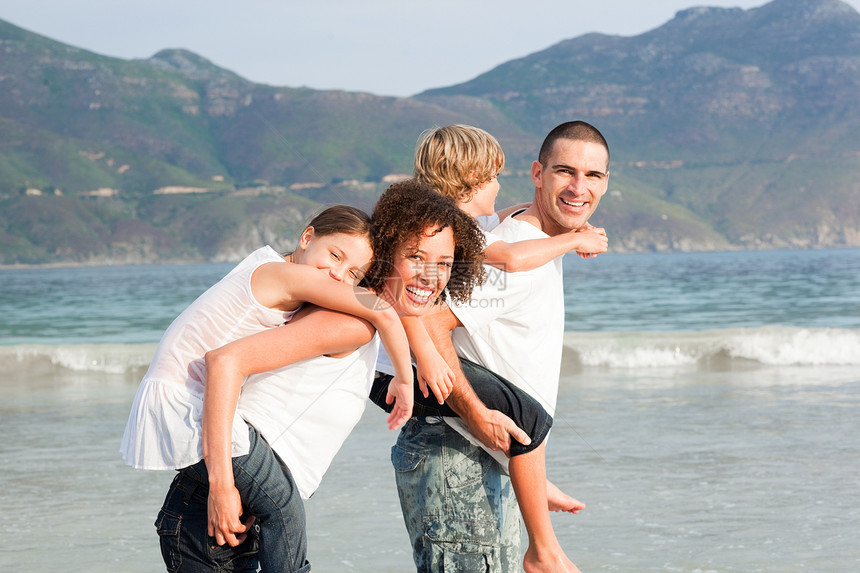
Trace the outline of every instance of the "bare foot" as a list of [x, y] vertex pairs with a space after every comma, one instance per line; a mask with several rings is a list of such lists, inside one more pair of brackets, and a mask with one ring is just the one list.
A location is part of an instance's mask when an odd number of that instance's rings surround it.
[[523, 563], [523, 568], [526, 573], [581, 573], [579, 569], [568, 559], [559, 546], [548, 555], [545, 551], [539, 559], [538, 553], [531, 545], [526, 553]]
[[561, 511], [575, 514], [586, 507], [585, 504], [577, 500], [566, 494], [551, 482], [547, 479], [547, 499], [549, 511], [559, 512]]

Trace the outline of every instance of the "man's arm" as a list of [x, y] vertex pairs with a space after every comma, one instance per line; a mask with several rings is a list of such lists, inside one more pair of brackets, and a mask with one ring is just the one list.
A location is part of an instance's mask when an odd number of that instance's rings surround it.
[[467, 425], [471, 433], [490, 449], [502, 451], [509, 455], [511, 436], [520, 443], [527, 444], [531, 441], [527, 434], [515, 424], [511, 418], [496, 410], [488, 409], [475, 393], [461, 369], [459, 358], [452, 343], [450, 334], [453, 329], [462, 325], [447, 305], [443, 304], [439, 309], [423, 317], [422, 320], [438, 351], [454, 372], [455, 380], [454, 386], [446, 401]]

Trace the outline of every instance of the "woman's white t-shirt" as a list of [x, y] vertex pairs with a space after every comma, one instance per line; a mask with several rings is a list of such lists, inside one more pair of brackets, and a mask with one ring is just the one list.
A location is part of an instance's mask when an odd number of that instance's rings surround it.
[[374, 375], [379, 344], [377, 335], [372, 341], [345, 357], [338, 359], [322, 356], [295, 363], [274, 371], [248, 377], [239, 396], [238, 413], [261, 433], [271, 447], [288, 466], [302, 498], [307, 499], [312, 495], [336, 454], [364, 411]]

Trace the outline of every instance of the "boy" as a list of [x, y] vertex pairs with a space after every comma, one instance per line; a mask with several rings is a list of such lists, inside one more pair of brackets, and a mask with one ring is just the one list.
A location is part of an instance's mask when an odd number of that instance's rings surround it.
[[[419, 140], [415, 155], [415, 178], [434, 187], [439, 193], [454, 198], [462, 210], [476, 218], [485, 230], [487, 245], [484, 251], [488, 264], [509, 272], [528, 271], [537, 268], [570, 251], [575, 251], [585, 259], [606, 251], [606, 236], [604, 231], [590, 226], [550, 237], [507, 243], [494, 236], [491, 230], [502, 220], [526, 206], [509, 208], [498, 214], [494, 214], [494, 202], [499, 190], [498, 175], [504, 165], [504, 154], [496, 139], [482, 129], [461, 125], [452, 125], [426, 131]], [[577, 570], [564, 554], [555, 536], [546, 508], [576, 513], [585, 506], [545, 480], [545, 446], [544, 435], [530, 437], [538, 446], [522, 451], [516, 451], [512, 444], [509, 466], [512, 480], [529, 537], [529, 547], [524, 565], [527, 571], [540, 569], [553, 570]], [[514, 386], [511, 391], [526, 398], [518, 398], [516, 412], [505, 409], [505, 400], [498, 402], [485, 395], [486, 384], [475, 384], [474, 372], [467, 370], [465, 361], [463, 369], [477, 394], [487, 407], [502, 411], [524, 428], [521, 419], [532, 419], [529, 408], [542, 408], [538, 403], [527, 401], [528, 395]], [[445, 420], [456, 428], [463, 423], [458, 420]], [[516, 484], [518, 480], [528, 482], [526, 486]], [[422, 360], [418, 357], [419, 373]], [[539, 554], [541, 563], [534, 561]], [[546, 489], [539, 487], [546, 482]]]

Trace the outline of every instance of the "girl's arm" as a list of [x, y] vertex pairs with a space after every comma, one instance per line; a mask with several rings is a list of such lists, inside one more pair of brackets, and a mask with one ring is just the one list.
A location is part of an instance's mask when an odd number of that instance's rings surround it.
[[[260, 303], [275, 308], [287, 302], [292, 303], [308, 302], [321, 307], [353, 315], [368, 321], [375, 327], [394, 367], [395, 377], [400, 383], [407, 384], [411, 390], [413, 379], [408, 340], [396, 311], [387, 303], [366, 289], [349, 285], [333, 279], [324, 272], [308, 265], [288, 263], [267, 263], [258, 268], [252, 279], [252, 290]], [[408, 403], [398, 404], [411, 412], [413, 395], [410, 391]], [[265, 294], [265, 298], [257, 295], [258, 291]]]
[[207, 375], [204, 397], [202, 429], [203, 453], [209, 476], [208, 531], [220, 545], [227, 543], [233, 547], [242, 542], [252, 521], [240, 522], [242, 504], [234, 484], [232, 465], [232, 424], [242, 384], [246, 376], [279, 368], [295, 362], [323, 355], [346, 354], [369, 342], [373, 336], [373, 329], [370, 324], [355, 317], [322, 309], [306, 308], [289, 323], [239, 340], [207, 353], [205, 358]]
[[485, 247], [486, 263], [508, 272], [528, 271], [539, 267], [559, 256], [571, 251], [575, 251], [584, 258], [589, 258], [600, 253], [606, 252], [608, 243], [604, 228], [589, 227], [577, 230], [570, 231], [546, 238], [525, 240], [512, 243], [501, 241], [496, 241]]

